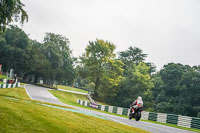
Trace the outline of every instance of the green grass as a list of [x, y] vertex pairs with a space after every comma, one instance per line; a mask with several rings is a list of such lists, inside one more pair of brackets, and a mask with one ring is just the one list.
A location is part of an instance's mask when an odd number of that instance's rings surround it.
[[20, 82], [20, 85], [26, 85], [26, 83], [24, 83]]
[[66, 90], [75, 91], [79, 92], [88, 93], [88, 91], [80, 89], [67, 86], [59, 85], [56, 87], [62, 89]]
[[[6, 79], [7, 77], [8, 76], [2, 75], [0, 75], [0, 79]], [[1, 80], [0, 83], [0, 84], [4, 84]]]
[[89, 101], [89, 98], [88, 100], [87, 96], [79, 94], [77, 94], [66, 92], [59, 91], [53, 90], [49, 90], [50, 94], [51, 93], [61, 101], [64, 103], [71, 105], [77, 106], [80, 104], [77, 104], [77, 99], [86, 100], [84, 101]]
[[7, 79], [7, 76], [5, 75], [0, 75], [0, 79]]
[[[69, 92], [53, 91], [49, 91], [60, 100], [65, 103], [72, 105], [78, 105], [77, 103], [77, 99], [86, 100], [84, 101], [89, 101], [89, 98], [88, 100], [87, 96], [82, 95], [78, 94], [74, 94]], [[96, 102], [99, 104], [104, 105], [108, 105], [108, 104], [101, 102]], [[73, 89], [70, 90], [73, 90], [74, 92], [77, 89], [75, 88], [73, 88]], [[84, 90], [79, 89], [77, 90], [81, 90], [79, 92], [81, 91], [84, 92]], [[67, 86], [62, 86], [65, 88], [67, 88]], [[60, 86], [60, 84], [58, 88], [62, 88]], [[72, 88], [72, 87], [68, 87], [71, 88]], [[87, 94], [87, 91], [86, 92]]]
[[24, 88], [0, 88], [0, 95], [2, 96], [6, 96], [18, 98], [23, 99], [30, 100], [30, 99], [26, 92]]
[[200, 129], [189, 128], [183, 127], [173, 124], [166, 123], [162, 123], [154, 121], [148, 120], [143, 120], [141, 121], [149, 122], [162, 125], [168, 126], [181, 129], [191, 131], [200, 133]]
[[[85, 101], [89, 101], [89, 100], [86, 95], [76, 94], [68, 92], [59, 91], [53, 90], [49, 90], [50, 94], [51, 93], [60, 100], [60, 101], [69, 105], [71, 105], [84, 108], [91, 109], [93, 108], [83, 106], [77, 103], [77, 99], [83, 100]], [[101, 104], [103, 103], [98, 103]], [[97, 109], [92, 109], [95, 110]]]
[[59, 132], [65, 133], [63, 132], [80, 133], [101, 133], [103, 132], [108, 133], [112, 132], [121, 133], [125, 132], [136, 133], [146, 133], [146, 131], [128, 126], [117, 123], [107, 120], [105, 120], [85, 115], [57, 109], [46, 107], [32, 103], [25, 102], [21, 100], [16, 100], [7, 99], [0, 97], [0, 120], [1, 118], [0, 125], [4, 128], [0, 128], [0, 132], [9, 133], [18, 133], [25, 132], [29, 133], [34, 132], [40, 133], [39, 132], [45, 133], [44, 132], [52, 133]]
[[[104, 132], [107, 133], [111, 132], [122, 133], [124, 132], [129, 133], [146, 133], [146, 131], [121, 124], [108, 120], [101, 119], [94, 117], [78, 113], [47, 107], [40, 105], [36, 104], [36, 101], [31, 101], [26, 94], [24, 88], [8, 88], [4, 89], [0, 89], [0, 125], [4, 128], [0, 128], [0, 132], [7, 133], [19, 133], [23, 132], [32, 133], [46, 133], [44, 132], [52, 133], [56, 132], [60, 133], [100, 133]], [[6, 97], [13, 97], [18, 98], [18, 100], [14, 100]], [[70, 97], [73, 98], [73, 96]]]

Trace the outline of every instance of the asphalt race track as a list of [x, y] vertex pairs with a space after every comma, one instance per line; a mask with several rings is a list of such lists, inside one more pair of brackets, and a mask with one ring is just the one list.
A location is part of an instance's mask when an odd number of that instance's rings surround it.
[[30, 98], [34, 100], [43, 101], [41, 102], [46, 102], [59, 105], [70, 107], [72, 107], [81, 111], [82, 111], [95, 114], [98, 115], [100, 115], [108, 119], [124, 124], [134, 127], [142, 129], [155, 133], [193, 133], [193, 132], [180, 129], [175, 128], [162, 125], [151, 123], [140, 121], [138, 122], [134, 120], [130, 120], [127, 118], [125, 118], [108, 114], [99, 112], [97, 111], [90, 110], [77, 107], [76, 107], [69, 105], [65, 104], [60, 101], [54, 96], [49, 92], [47, 88], [37, 86], [33, 85], [25, 85], [26, 91]]

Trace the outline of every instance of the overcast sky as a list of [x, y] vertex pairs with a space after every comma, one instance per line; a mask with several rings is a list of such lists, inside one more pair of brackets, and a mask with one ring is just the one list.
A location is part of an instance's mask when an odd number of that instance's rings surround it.
[[200, 0], [21, 0], [25, 5], [25, 9], [29, 16], [29, 21], [23, 26], [23, 30], [28, 34], [30, 34], [30, 38], [41, 42], [44, 38], [45, 32], [51, 32], [63, 35], [70, 39], [70, 47], [73, 51], [73, 55], [77, 57], [83, 53], [89, 41], [94, 41], [96, 38], [110, 41], [116, 45], [116, 52], [127, 50], [131, 46], [141, 48], [145, 54], [148, 54], [146, 61], [155, 63], [158, 71], [165, 64], [172, 62], [185, 64], [193, 66], [194, 65], [200, 65]]

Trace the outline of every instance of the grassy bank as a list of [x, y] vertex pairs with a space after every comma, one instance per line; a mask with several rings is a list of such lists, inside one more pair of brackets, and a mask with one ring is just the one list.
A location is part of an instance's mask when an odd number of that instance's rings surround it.
[[0, 84], [4, 84], [3, 83], [3, 79], [6, 79], [8, 77], [4, 75], [0, 75], [0, 78], [2, 81], [0, 81]]
[[80, 104], [77, 104], [77, 99], [86, 100], [84, 101], [89, 101], [89, 98], [88, 100], [87, 96], [79, 94], [77, 94], [66, 92], [51, 90], [48, 91], [50, 92], [55, 96], [61, 101], [64, 103], [75, 106], [77, 106]]
[[6, 96], [18, 98], [23, 99], [30, 100], [30, 99], [26, 92], [24, 88], [0, 88], [0, 96]]
[[0, 79], [6, 79], [8, 77], [5, 75], [0, 75]]
[[75, 91], [79, 92], [88, 93], [88, 91], [76, 88], [67, 86], [59, 85], [56, 87], [62, 89], [66, 90]]
[[[84, 101], [88, 101], [90, 100], [86, 97], [88, 96], [77, 94], [76, 94], [68, 92], [57, 91], [53, 90], [49, 90], [50, 94], [51, 93], [60, 100], [60, 101], [69, 105], [71, 105], [79, 107], [88, 109], [97, 111], [101, 112], [105, 112], [100, 110], [94, 109], [90, 107], [83, 106], [77, 103], [77, 99], [84, 100]], [[98, 103], [104, 105], [108, 105], [103, 103], [98, 102]], [[105, 113], [112, 114], [114, 113], [111, 113], [107, 112]], [[119, 116], [120, 116], [122, 115], [117, 115]], [[118, 114], [114, 114], [115, 115], [116, 115]]]
[[[117, 123], [107, 120], [97, 118], [78, 113], [75, 113], [68, 111], [47, 107], [40, 105], [36, 104], [35, 102], [31, 102], [31, 100], [21, 100], [24, 99], [30, 99], [25, 95], [26, 93], [23, 88], [10, 88], [10, 90], [4, 89], [0, 89], [0, 125], [4, 128], [0, 128], [0, 132], [7, 133], [19, 133], [23, 132], [32, 133], [46, 133], [44, 132], [53, 133], [57, 132], [68, 133], [94, 133], [92, 132], [99, 133], [103, 132], [107, 133], [112, 132], [121, 133], [125, 132], [129, 133], [146, 133], [146, 131]], [[10, 96], [18, 98], [18, 97], [22, 97], [22, 99], [14, 100], [6, 97]]]

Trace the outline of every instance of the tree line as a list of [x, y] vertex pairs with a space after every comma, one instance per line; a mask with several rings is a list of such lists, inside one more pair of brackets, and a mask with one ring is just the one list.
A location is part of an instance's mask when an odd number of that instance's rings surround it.
[[128, 107], [139, 95], [143, 97], [145, 110], [158, 112], [169, 113], [192, 116], [196, 117], [200, 117], [200, 66], [191, 66], [178, 63], [169, 63], [163, 66], [161, 70], [157, 72], [153, 63], [144, 61], [148, 54], [144, 54], [140, 48], [130, 46], [127, 50], [115, 53], [116, 46], [113, 43], [99, 39], [89, 42], [83, 55], [78, 58], [73, 57], [69, 46], [70, 44], [69, 39], [61, 35], [50, 33], [46, 33], [42, 43], [35, 40], [30, 39], [28, 35], [21, 29], [12, 25], [8, 27], [8, 24], [14, 21], [19, 21], [22, 25], [26, 19], [28, 21], [28, 15], [24, 9], [23, 11], [24, 4], [19, 0], [0, 0], [0, 64], [3, 64], [3, 68], [4, 72], [9, 71], [12, 67], [20, 78], [21, 76], [22, 80], [29, 82], [37, 83], [41, 78], [45, 84], [52, 84], [56, 82], [57, 84], [72, 85], [86, 89], [92, 94], [93, 98], [99, 101], [105, 102], [112, 105], [124, 107]]
[[69, 47], [69, 41], [66, 37], [52, 33], [46, 33], [42, 43], [40, 43], [35, 40], [31, 40], [25, 32], [21, 29], [16, 26], [11, 25], [9, 28], [7, 28], [4, 34], [0, 34], [0, 63], [3, 64], [3, 68], [4, 72], [9, 72], [10, 69], [14, 69], [17, 76], [22, 78], [26, 82], [30, 82], [37, 83], [40, 79], [44, 80], [44, 83], [51, 85], [55, 82], [66, 84], [72, 84], [75, 75], [74, 66], [74, 59], [76, 58], [72, 57], [72, 52]]

